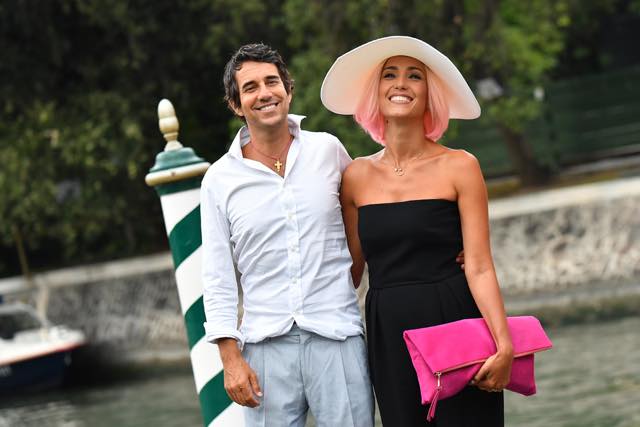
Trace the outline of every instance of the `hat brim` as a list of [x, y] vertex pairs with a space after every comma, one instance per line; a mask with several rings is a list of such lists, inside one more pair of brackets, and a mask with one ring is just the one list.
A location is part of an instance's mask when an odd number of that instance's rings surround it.
[[338, 114], [350, 115], [354, 114], [364, 91], [371, 72], [383, 61], [390, 57], [397, 56], [407, 56], [412, 57], [422, 62], [439, 78], [449, 104], [450, 118], [457, 119], [474, 119], [480, 116], [480, 106], [464, 78], [456, 67], [447, 57], [427, 43], [421, 40], [406, 36], [392, 36], [374, 40], [358, 47], [344, 54], [337, 59], [327, 73], [321, 88], [321, 101], [328, 110]]

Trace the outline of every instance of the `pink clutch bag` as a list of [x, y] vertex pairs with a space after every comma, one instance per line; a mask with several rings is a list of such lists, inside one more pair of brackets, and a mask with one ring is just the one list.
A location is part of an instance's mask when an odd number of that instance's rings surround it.
[[[432, 421], [438, 400], [453, 396], [464, 388], [476, 374], [486, 359], [497, 352], [495, 343], [483, 318], [472, 318], [434, 326], [404, 331], [404, 338], [417, 374], [423, 405], [430, 404], [427, 420]], [[534, 370], [534, 353], [552, 348], [552, 344], [538, 320], [532, 316], [507, 317], [515, 354], [510, 381], [506, 388], [512, 391], [528, 396], [536, 393]]]

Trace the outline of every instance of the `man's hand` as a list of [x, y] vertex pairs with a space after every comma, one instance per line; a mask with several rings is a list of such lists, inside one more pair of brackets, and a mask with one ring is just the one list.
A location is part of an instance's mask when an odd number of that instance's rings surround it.
[[218, 340], [219, 349], [224, 369], [224, 387], [229, 397], [235, 402], [243, 406], [252, 407], [256, 407], [261, 403], [258, 399], [262, 394], [256, 373], [243, 358], [234, 339], [228, 338]]
[[465, 266], [464, 261], [465, 263], [464, 254], [464, 250], [463, 250], [457, 255], [456, 260], [456, 262], [460, 264], [460, 267], [463, 271]]

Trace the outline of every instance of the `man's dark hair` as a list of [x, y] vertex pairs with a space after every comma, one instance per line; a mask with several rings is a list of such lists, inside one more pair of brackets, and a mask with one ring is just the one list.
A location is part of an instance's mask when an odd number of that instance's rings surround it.
[[238, 108], [240, 107], [240, 95], [238, 86], [235, 77], [236, 71], [240, 70], [243, 63], [249, 61], [269, 63], [274, 64], [284, 85], [286, 92], [289, 94], [293, 88], [293, 81], [290, 76], [289, 72], [284, 61], [278, 52], [274, 49], [262, 43], [256, 44], [248, 44], [240, 47], [226, 64], [223, 79], [225, 94], [225, 99], [229, 105]]

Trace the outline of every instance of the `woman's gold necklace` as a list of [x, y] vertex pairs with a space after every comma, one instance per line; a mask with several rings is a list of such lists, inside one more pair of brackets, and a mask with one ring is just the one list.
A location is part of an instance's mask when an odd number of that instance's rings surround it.
[[[394, 162], [394, 173], [398, 176], [404, 176], [405, 174], [406, 169], [412, 161], [421, 158], [424, 152], [422, 151], [415, 156], [409, 159], [403, 168], [395, 159], [390, 153], [389, 156], [393, 158]], [[387, 153], [387, 150], [385, 150], [385, 153]]]
[[276, 157], [265, 154], [258, 150], [254, 143], [250, 140], [251, 148], [264, 157], [270, 158], [275, 161], [273, 168], [279, 173], [284, 165], [280, 160], [291, 144], [293, 140], [293, 136], [290, 136], [289, 142], [285, 146], [281, 153]]

